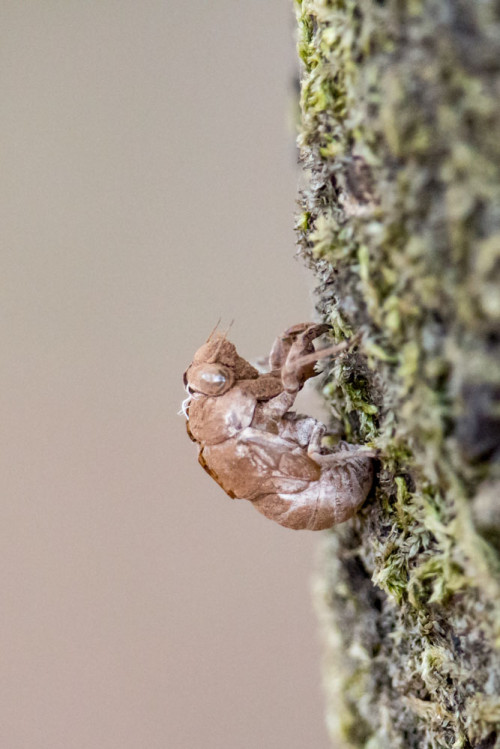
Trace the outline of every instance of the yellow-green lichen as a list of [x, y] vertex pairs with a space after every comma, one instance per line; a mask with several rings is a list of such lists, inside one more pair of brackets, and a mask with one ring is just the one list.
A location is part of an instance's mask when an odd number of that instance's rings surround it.
[[328, 534], [317, 598], [329, 645], [325, 673], [326, 688], [336, 701], [327, 718], [333, 737], [347, 747], [371, 749], [491, 748], [500, 744], [500, 589], [499, 564], [500, 514], [493, 509], [500, 497], [500, 333], [500, 5], [494, 0], [472, 3], [443, 0], [302, 0], [296, 4], [302, 74], [300, 152], [306, 179], [297, 231], [299, 245], [320, 279], [318, 308], [339, 341], [360, 334], [356, 348], [334, 362], [323, 383], [323, 391], [349, 440], [379, 447], [381, 453], [378, 478], [371, 500], [352, 523]]

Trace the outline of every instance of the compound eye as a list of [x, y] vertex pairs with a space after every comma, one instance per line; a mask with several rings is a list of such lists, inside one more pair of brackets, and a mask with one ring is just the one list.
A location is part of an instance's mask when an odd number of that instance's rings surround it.
[[202, 372], [201, 377], [202, 381], [215, 390], [218, 390], [223, 388], [227, 381], [225, 374], [220, 371], [212, 371], [208, 372]]
[[189, 372], [188, 379], [188, 385], [190, 389], [208, 396], [216, 396], [225, 393], [232, 385], [234, 378], [230, 369], [220, 365], [207, 363], [195, 368]]

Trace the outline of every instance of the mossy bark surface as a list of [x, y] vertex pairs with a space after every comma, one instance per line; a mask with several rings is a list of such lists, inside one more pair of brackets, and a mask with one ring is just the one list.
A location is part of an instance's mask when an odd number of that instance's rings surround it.
[[328, 695], [328, 719], [334, 746], [379, 749], [500, 746], [500, 375], [499, 371], [500, 265], [500, 2], [493, 0], [303, 0], [295, 3], [299, 28], [299, 51], [302, 62], [300, 153], [304, 174], [297, 228], [300, 250], [320, 278], [318, 309], [340, 340], [360, 333], [357, 347], [326, 371], [323, 390], [348, 439], [381, 449], [378, 477], [369, 500], [353, 521], [327, 532], [316, 596], [327, 640], [325, 679]]

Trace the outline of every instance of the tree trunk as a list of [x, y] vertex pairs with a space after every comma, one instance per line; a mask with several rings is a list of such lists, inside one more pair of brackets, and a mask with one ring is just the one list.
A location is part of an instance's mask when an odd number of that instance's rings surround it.
[[500, 293], [500, 1], [496, 0], [296, 0], [303, 74], [301, 91], [302, 119], [299, 141], [304, 176], [297, 230], [302, 252], [320, 278], [318, 310], [333, 327], [338, 340], [360, 334], [356, 349], [335, 361], [325, 375], [323, 390], [348, 439], [380, 448], [378, 476], [372, 495], [354, 520], [327, 533], [316, 597], [328, 644], [325, 668], [329, 723], [335, 746], [379, 749], [455, 747], [500, 747], [500, 374], [498, 365]]

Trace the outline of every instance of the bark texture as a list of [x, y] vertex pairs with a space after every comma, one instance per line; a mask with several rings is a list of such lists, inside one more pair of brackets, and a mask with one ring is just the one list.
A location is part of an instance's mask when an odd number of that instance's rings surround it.
[[299, 51], [302, 63], [300, 150], [304, 176], [297, 228], [300, 249], [319, 277], [319, 310], [340, 340], [359, 332], [363, 335], [356, 350], [335, 362], [325, 376], [323, 391], [349, 440], [381, 448], [378, 480], [369, 500], [354, 521], [327, 532], [316, 596], [327, 644], [325, 670], [329, 725], [335, 746], [371, 749], [482, 748], [500, 747], [500, 378], [499, 366], [500, 270], [500, 4], [499, 0], [304, 0], [295, 3], [299, 29]]

